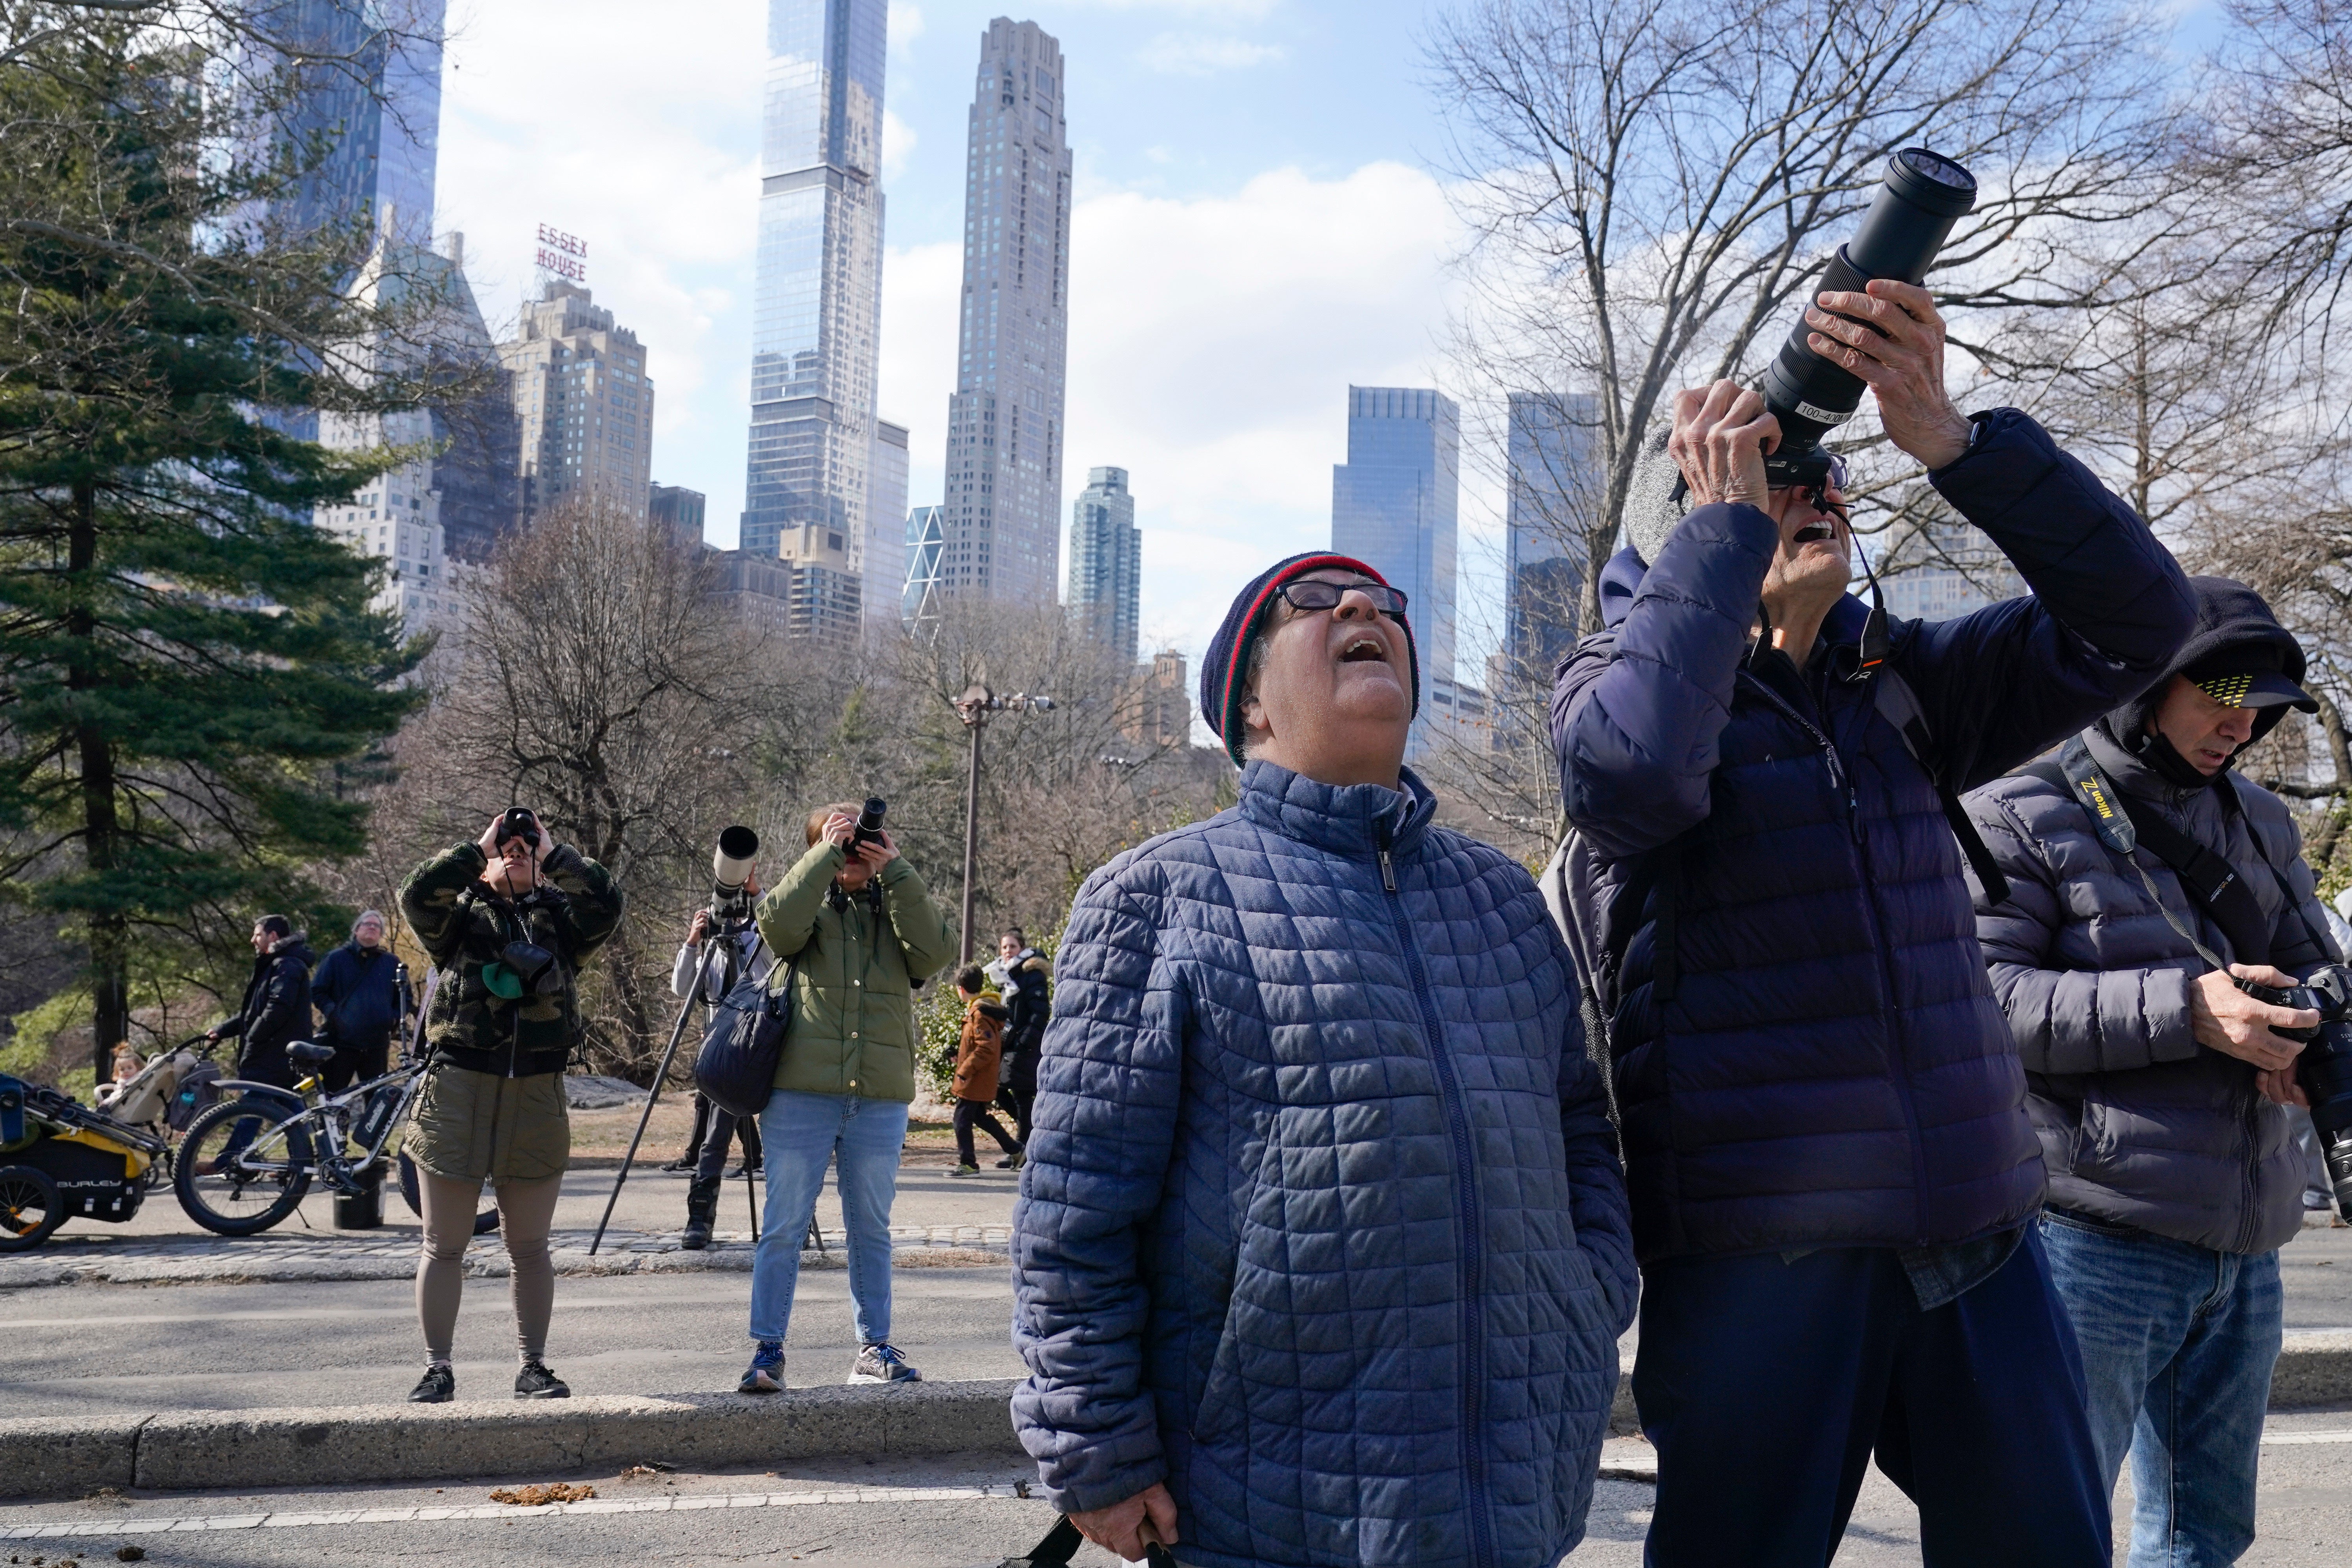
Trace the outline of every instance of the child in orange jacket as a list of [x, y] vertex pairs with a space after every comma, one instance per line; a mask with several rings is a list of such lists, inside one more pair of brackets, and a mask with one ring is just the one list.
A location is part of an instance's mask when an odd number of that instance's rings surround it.
[[973, 1133], [974, 1127], [984, 1128], [992, 1135], [1017, 1171], [1023, 1162], [1023, 1147], [992, 1114], [990, 1108], [996, 1098], [1004, 1026], [1009, 1013], [978, 965], [967, 964], [956, 973], [955, 985], [968, 1004], [953, 1076], [954, 1120], [959, 1163], [949, 1174], [957, 1177], [979, 1176]]

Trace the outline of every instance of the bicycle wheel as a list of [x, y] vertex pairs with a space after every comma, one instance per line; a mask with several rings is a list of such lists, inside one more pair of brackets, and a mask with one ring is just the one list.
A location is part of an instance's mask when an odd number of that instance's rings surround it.
[[0, 1253], [29, 1251], [42, 1245], [67, 1217], [56, 1184], [47, 1173], [32, 1166], [14, 1165], [0, 1168]]
[[288, 1113], [267, 1101], [228, 1100], [206, 1110], [192, 1121], [181, 1146], [173, 1180], [183, 1209], [199, 1225], [224, 1236], [250, 1236], [268, 1230], [292, 1213], [306, 1194], [311, 1177], [310, 1160], [293, 1158], [288, 1133], [278, 1127]]
[[[403, 1149], [398, 1157], [398, 1180], [402, 1196], [413, 1214], [421, 1218], [422, 1213], [418, 1171], [410, 1155]], [[478, 1236], [489, 1234], [498, 1228], [500, 1220], [494, 1203], [476, 1215], [472, 1234]]]

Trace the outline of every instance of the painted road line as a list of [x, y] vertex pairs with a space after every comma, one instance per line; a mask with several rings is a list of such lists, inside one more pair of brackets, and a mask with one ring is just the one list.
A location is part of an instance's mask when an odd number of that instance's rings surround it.
[[2261, 1440], [2264, 1446], [2277, 1445], [2352, 1444], [2352, 1430], [2333, 1430], [2329, 1431], [2305, 1432], [2264, 1433]]
[[496, 1504], [241, 1514], [174, 1518], [150, 1517], [80, 1520], [0, 1529], [0, 1541], [33, 1541], [89, 1536], [198, 1532], [269, 1528], [301, 1528], [605, 1514], [624, 1514], [805, 1506], [851, 1506], [913, 1502], [993, 1500], [1024, 1498], [1026, 1482], [971, 1487], [907, 1488], [875, 1487], [767, 1493], [712, 1493], [643, 1499], [601, 1499], [532, 1506]]

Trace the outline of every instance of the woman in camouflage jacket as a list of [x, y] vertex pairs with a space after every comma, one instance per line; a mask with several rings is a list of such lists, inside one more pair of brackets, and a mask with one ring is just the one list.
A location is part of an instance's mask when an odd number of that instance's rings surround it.
[[[605, 869], [552, 837], [528, 813], [495, 818], [478, 843], [457, 846], [420, 866], [400, 889], [402, 913], [440, 973], [424, 1025], [434, 1064], [405, 1143], [419, 1170], [424, 1237], [416, 1294], [429, 1364], [410, 1400], [443, 1403], [455, 1394], [450, 1352], [462, 1287], [463, 1259], [482, 1184], [492, 1183], [507, 1248], [522, 1366], [514, 1384], [517, 1397], [566, 1397], [569, 1390], [543, 1363], [554, 1284], [548, 1237], [570, 1146], [562, 1077], [579, 1031], [576, 973], [614, 931], [622, 911], [622, 894]], [[539, 973], [540, 954], [552, 956]]]

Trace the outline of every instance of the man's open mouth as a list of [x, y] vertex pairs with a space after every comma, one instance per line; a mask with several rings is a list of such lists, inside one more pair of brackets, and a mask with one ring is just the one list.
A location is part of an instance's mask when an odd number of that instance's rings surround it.
[[1367, 635], [1353, 638], [1341, 649], [1339, 657], [1339, 662], [1386, 662], [1385, 649], [1376, 637]]
[[1832, 540], [1834, 536], [1834, 531], [1828, 522], [1817, 522], [1801, 527], [1793, 536], [1793, 542], [1799, 544]]

